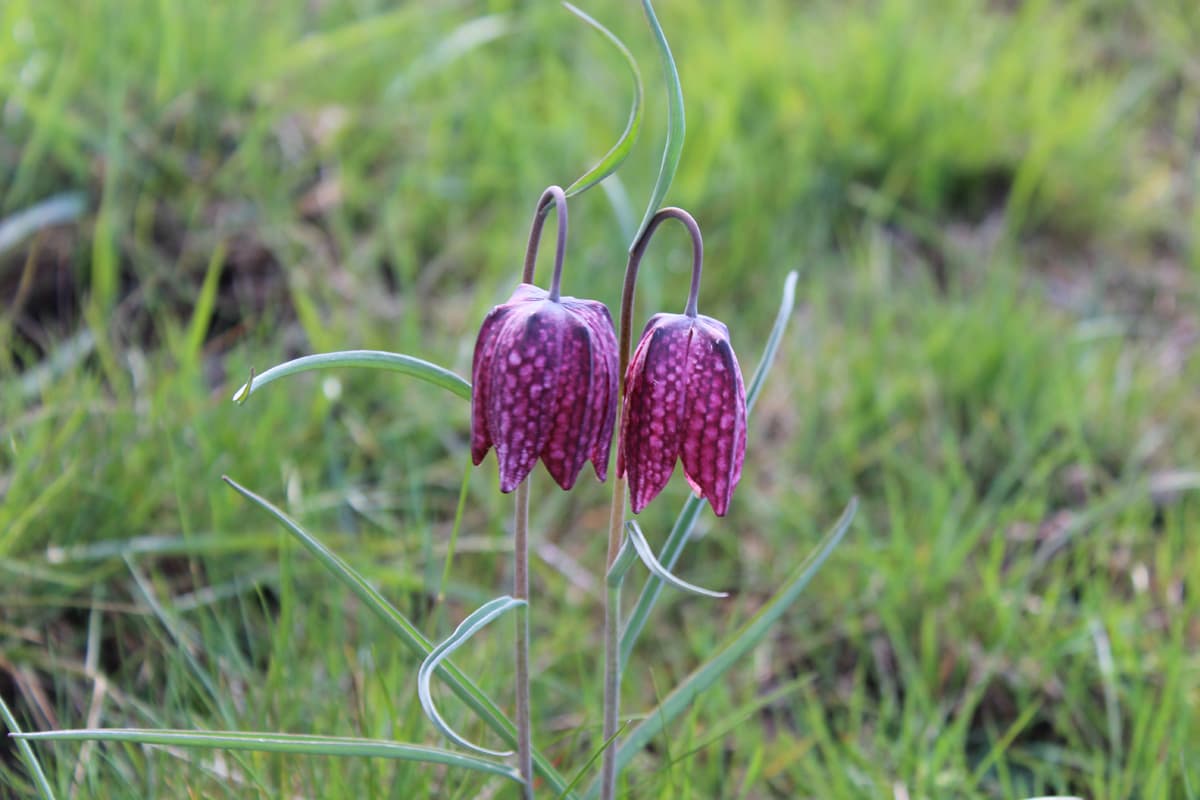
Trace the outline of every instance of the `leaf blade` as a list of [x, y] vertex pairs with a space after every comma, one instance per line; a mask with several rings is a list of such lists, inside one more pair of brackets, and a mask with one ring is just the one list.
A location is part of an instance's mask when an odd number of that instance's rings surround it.
[[0, 219], [0, 255], [4, 255], [23, 241], [39, 231], [51, 226], [72, 222], [84, 214], [86, 206], [85, 194], [71, 191], [55, 195], [24, 210]]
[[503, 757], [512, 755], [513, 751], [496, 751], [476, 745], [455, 732], [438, 712], [432, 696], [431, 681], [434, 672], [443, 660], [494, 619], [513, 608], [527, 606], [525, 601], [505, 595], [489, 601], [463, 620], [449, 637], [435, 647], [421, 664], [418, 673], [418, 696], [425, 714], [443, 735], [460, 745], [484, 755]]
[[595, 185], [614, 172], [627, 157], [638, 137], [642, 126], [644, 98], [644, 83], [635, 59], [625, 44], [614, 34], [599, 22], [583, 11], [570, 3], [564, 2], [563, 7], [602, 34], [622, 54], [634, 78], [634, 96], [627, 124], [617, 141], [600, 160], [566, 188], [565, 195], [569, 197], [580, 194]]
[[505, 764], [428, 746], [373, 739], [265, 732], [176, 730], [172, 729], [96, 728], [14, 734], [16, 738], [25, 741], [115, 741], [127, 743], [214, 749], [236, 750], [339, 757], [354, 756], [384, 758], [438, 764], [498, 775], [521, 783], [520, 777], [515, 769]]
[[16, 740], [16, 746], [33, 780], [46, 800], [55, 800], [56, 796], [38, 759], [32, 748], [25, 739], [26, 735], [20, 727], [15, 717], [1, 695], [0, 698], [0, 718], [9, 729], [11, 737]]
[[685, 135], [686, 123], [682, 89], [674, 59], [664, 32], [654, 12], [651, 0], [643, 0], [643, 7], [656, 42], [662, 62], [668, 97], [668, 116], [667, 135], [659, 171], [646, 212], [636, 234], [629, 246], [631, 252], [646, 229], [652, 217], [656, 213], [672, 182], [681, 157]]
[[253, 376], [247, 384], [243, 384], [233, 395], [232, 401], [241, 404], [262, 387], [278, 379], [302, 372], [337, 367], [360, 367], [391, 370], [419, 378], [469, 400], [471, 395], [471, 386], [469, 382], [448, 369], [419, 358], [403, 354], [371, 350], [350, 350], [304, 356], [274, 366], [260, 375]]
[[629, 538], [632, 542], [635, 550], [643, 563], [655, 576], [678, 589], [691, 593], [712, 598], [728, 598], [728, 593], [705, 589], [680, 579], [660, 564], [655, 557], [637, 522], [633, 520], [629, 520], [626, 525]]

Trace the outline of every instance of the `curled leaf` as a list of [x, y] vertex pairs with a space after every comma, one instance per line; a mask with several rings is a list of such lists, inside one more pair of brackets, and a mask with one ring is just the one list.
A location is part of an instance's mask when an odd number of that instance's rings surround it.
[[495, 618], [513, 608], [526, 606], [526, 602], [509, 596], [502, 596], [489, 601], [462, 621], [451, 635], [432, 650], [420, 666], [418, 673], [418, 695], [424, 712], [442, 734], [456, 743], [481, 754], [499, 757], [511, 755], [513, 751], [495, 751], [476, 745], [462, 737], [448, 725], [437, 710], [432, 697], [431, 682], [439, 663]]
[[696, 586], [677, 577], [658, 562], [654, 555], [653, 551], [645, 538], [636, 520], [630, 520], [625, 524], [628, 535], [627, 542], [631, 542], [638, 555], [646, 566], [654, 575], [678, 589], [700, 595], [715, 598], [722, 598], [727, 597], [728, 593], [709, 590]]

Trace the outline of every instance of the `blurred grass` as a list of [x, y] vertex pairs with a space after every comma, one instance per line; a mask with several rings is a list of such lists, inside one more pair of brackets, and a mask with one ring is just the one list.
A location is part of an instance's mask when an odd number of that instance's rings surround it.
[[[981, 796], [1183, 797], [1183, 777], [1200, 756], [1196, 523], [1200, 455], [1195, 356], [1200, 258], [1200, 28], [1190, 0], [986, 3], [982, 0], [656, 3], [679, 66], [691, 124], [671, 201], [695, 212], [709, 243], [703, 309], [728, 321], [744, 360], [758, 350], [787, 269], [801, 268], [803, 306], [751, 430], [751, 460], [729, 520], [706, 530], [678, 568], [686, 579], [736, 593], [725, 605], [666, 597], [628, 674], [626, 709], [647, 708], [757, 606], [855, 492], [864, 500], [862, 520], [783, 628], [626, 774], [629, 796], [742, 797]], [[436, 636], [507, 583], [507, 511], [489, 461], [471, 484], [467, 520], [444, 606], [434, 605], [464, 459], [468, 412], [430, 387], [387, 375], [344, 372], [291, 378], [236, 409], [227, 399], [249, 372], [295, 354], [346, 347], [400, 349], [467, 372], [477, 320], [514, 282], [531, 206], [545, 184], [572, 180], [612, 144], [628, 114], [628, 78], [617, 54], [553, 3], [209, 2], [9, 0], [0, 7], [0, 220], [66, 190], [86, 193], [86, 219], [46, 229], [0, 257], [0, 434], [0, 691], [28, 728], [86, 724], [259, 729], [434, 741], [415, 698], [416, 664], [393, 647], [382, 628], [217, 479], [224, 472], [287, 507]], [[598, 743], [598, 597], [586, 578], [603, 560], [604, 492], [589, 482], [567, 497], [539, 477], [534, 615], [538, 740], [569, 774]], [[483, 779], [368, 761], [62, 745], [38, 749], [55, 786], [85, 796], [477, 796]], [[625, 245], [610, 201], [595, 191], [576, 199], [565, 291], [616, 303]], [[634, 209], [650, 191], [665, 123], [652, 40], [639, 13], [609, 0], [585, 8], [630, 44], [648, 82], [648, 121], [621, 178]], [[640, 290], [638, 317], [683, 301], [687, 249], [671, 235], [657, 247]], [[460, 664], [495, 696], [505, 697], [503, 625], [462, 650]], [[651, 542], [661, 541], [683, 481], [641, 517]], [[7, 744], [0, 748], [0, 785], [30, 797], [32, 786]], [[448, 701], [448, 721], [472, 739], [487, 736]]]

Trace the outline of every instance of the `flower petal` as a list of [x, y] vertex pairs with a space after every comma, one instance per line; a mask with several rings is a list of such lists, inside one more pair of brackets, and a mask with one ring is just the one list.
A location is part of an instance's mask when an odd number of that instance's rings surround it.
[[681, 315], [659, 314], [650, 320], [627, 371], [625, 404], [621, 425], [621, 439], [618, 457], [618, 475], [628, 474], [633, 513], [639, 513], [668, 483], [679, 453], [681, 431], [680, 424], [686, 400], [689, 350], [692, 336], [692, 320]]
[[558, 303], [539, 302], [512, 315], [499, 333], [488, 388], [488, 428], [495, 443], [500, 469], [500, 487], [502, 492], [511, 492], [530, 473], [549, 437], [552, 418], [548, 412], [554, 405], [562, 346], [561, 323], [565, 312]]
[[617, 345], [612, 319], [606, 306], [600, 302], [564, 298], [564, 305], [586, 323], [591, 332], [592, 353], [594, 374], [589, 396], [588, 430], [592, 434], [586, 445], [587, 452], [592, 461], [596, 476], [602, 482], [606, 479], [618, 398], [618, 368]]
[[681, 454], [686, 477], [694, 490], [708, 500], [717, 516], [725, 515], [744, 460], [746, 422], [745, 393], [739, 366], [729, 342], [727, 329], [718, 321], [702, 317], [697, 320], [689, 351], [686, 407], [684, 411]]
[[562, 489], [569, 490], [574, 484], [587, 458], [588, 445], [593, 433], [587, 419], [591, 410], [589, 401], [594, 381], [593, 355], [590, 330], [584, 321], [573, 319], [568, 311], [563, 316], [567, 328], [561, 332], [561, 355], [555, 372], [556, 394], [553, 405], [546, 410], [552, 417], [549, 433], [541, 457], [546, 469]]
[[501, 305], [493, 308], [485, 318], [477, 338], [473, 359], [472, 374], [471, 448], [473, 464], [479, 465], [492, 445], [493, 441], [489, 430], [486, 410], [489, 391], [491, 365], [496, 349], [499, 327], [512, 311], [512, 306]]

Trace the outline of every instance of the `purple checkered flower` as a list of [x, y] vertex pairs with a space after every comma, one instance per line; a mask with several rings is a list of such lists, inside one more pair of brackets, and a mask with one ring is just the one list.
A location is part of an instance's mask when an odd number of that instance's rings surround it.
[[742, 471], [746, 442], [746, 400], [742, 375], [725, 324], [703, 315], [657, 314], [649, 320], [627, 371], [617, 470], [618, 477], [628, 474], [633, 512], [638, 514], [667, 485], [678, 458], [682, 459], [685, 476], [696, 494], [708, 500], [717, 516], [724, 516]]
[[615, 417], [618, 387], [617, 347], [612, 319], [606, 306], [601, 302], [556, 296], [528, 283], [521, 283], [507, 302], [494, 308], [484, 320], [476, 343], [472, 374], [472, 459], [477, 466], [494, 445], [499, 463], [501, 492], [511, 492], [527, 477], [540, 457], [556, 483], [566, 491], [573, 486], [586, 461], [590, 458], [599, 481], [605, 480]]
[[[641, 260], [656, 229], [666, 220], [675, 219], [687, 228], [693, 247], [692, 280], [684, 314], [659, 313], [650, 319], [624, 375], [624, 396], [617, 465], [618, 478], [628, 476], [633, 513], [643, 510], [668, 484], [678, 458], [682, 460], [685, 476], [695, 493], [708, 501], [718, 516], [724, 516], [741, 475], [746, 445], [747, 414], [745, 388], [738, 362], [731, 346], [728, 329], [721, 321], [698, 314], [697, 307], [703, 260], [702, 234], [694, 218], [683, 209], [668, 206], [655, 213], [634, 246], [627, 266], [623, 308], [628, 309]], [[627, 309], [622, 316], [622, 342], [629, 340]]]

